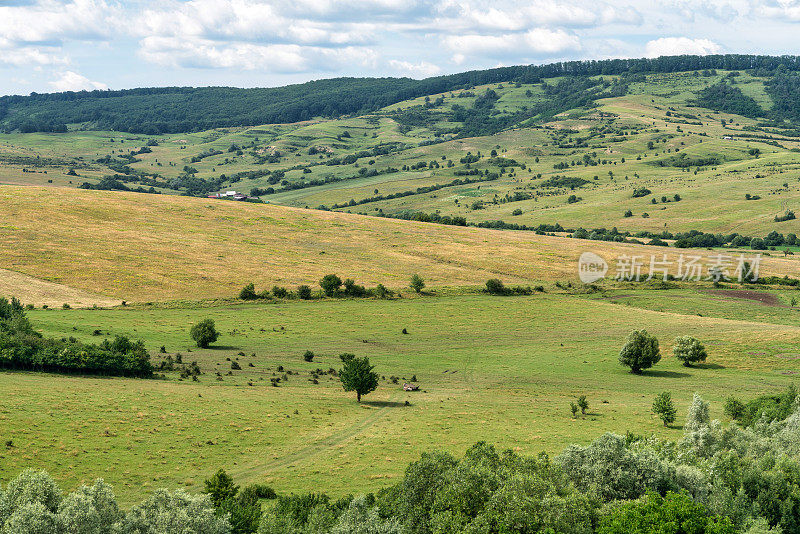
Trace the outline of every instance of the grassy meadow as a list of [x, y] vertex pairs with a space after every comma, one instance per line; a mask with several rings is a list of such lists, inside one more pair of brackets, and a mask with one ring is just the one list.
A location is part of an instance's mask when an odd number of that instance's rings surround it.
[[[43, 467], [69, 487], [100, 475], [113, 485], [124, 502], [136, 501], [151, 488], [184, 486], [197, 491], [203, 478], [222, 466], [243, 482], [265, 481], [283, 493], [324, 489], [336, 495], [377, 489], [391, 483], [421, 451], [436, 447], [459, 454], [481, 438], [525, 453], [558, 452], [569, 443], [586, 442], [603, 431], [632, 432], [678, 438], [681, 420], [693, 392], [699, 390], [713, 405], [715, 417], [722, 417], [721, 402], [732, 392], [746, 398], [785, 387], [800, 369], [800, 356], [793, 351], [800, 338], [794, 308], [770, 306], [772, 315], [749, 318], [732, 314], [713, 293], [683, 289], [664, 291], [630, 290], [624, 295], [577, 295], [548, 293], [530, 297], [442, 296], [387, 301], [365, 300], [304, 301], [176, 307], [146, 306], [100, 310], [39, 310], [28, 313], [35, 327], [50, 336], [74, 336], [87, 342], [121, 333], [145, 340], [154, 362], [180, 351], [184, 362], [197, 361], [203, 372], [197, 383], [168, 372], [165, 380], [110, 379], [25, 373], [0, 373], [2, 440], [13, 439], [13, 446], [0, 449], [0, 480], [7, 480], [25, 466]], [[358, 405], [333, 376], [323, 374], [317, 385], [310, 382], [312, 369], [340, 368], [337, 355], [345, 351], [369, 357], [382, 377], [378, 390]], [[616, 362], [619, 348], [629, 330], [643, 327], [660, 337], [663, 361], [642, 376], [631, 375]], [[708, 364], [685, 369], [670, 354], [672, 338], [685, 334], [696, 335], [708, 346]], [[223, 336], [210, 350], [191, 348], [188, 326], [205, 317], [213, 318]], [[673, 393], [681, 417], [673, 427], [665, 429], [650, 411], [653, 396], [665, 389]], [[571, 418], [569, 402], [582, 393], [588, 397], [591, 406], [586, 417]], [[705, 306], [701, 316], [678, 307], [682, 300]], [[402, 392], [402, 382], [416, 375], [420, 392]], [[663, 310], [648, 309], [636, 302], [665, 303]], [[307, 349], [318, 355], [311, 364], [301, 358]], [[272, 388], [269, 378], [288, 377]], [[234, 360], [242, 370], [230, 370]]]
[[[630, 284], [605, 281], [589, 288], [578, 283], [577, 262], [582, 252], [596, 252], [612, 264], [620, 256], [701, 255], [754, 253], [746, 249], [684, 249], [576, 239], [533, 232], [431, 224], [369, 215], [399, 216], [413, 212], [464, 217], [469, 223], [492, 222], [646, 231], [739, 233], [752, 237], [800, 232], [800, 220], [774, 221], [800, 201], [800, 138], [786, 137], [754, 120], [695, 107], [696, 93], [730, 74], [721, 70], [710, 76], [681, 73], [640, 76], [626, 94], [540, 120], [533, 117], [493, 135], [457, 138], [449, 120], [456, 105], [469, 107], [487, 90], [496, 91], [495, 117], [512, 116], [547, 98], [544, 84], [500, 83], [417, 98], [360, 116], [153, 136], [89, 130], [77, 124], [66, 134], [0, 134], [0, 292], [35, 307], [25, 313], [43, 335], [95, 343], [122, 333], [144, 342], [156, 366], [168, 357], [198, 364], [203, 373], [194, 381], [173, 370], [154, 380], [0, 371], [0, 484], [27, 467], [45, 468], [67, 489], [103, 476], [126, 506], [165, 486], [201, 491], [203, 480], [222, 467], [240, 483], [265, 482], [281, 493], [323, 491], [335, 496], [376, 490], [398, 481], [408, 463], [434, 447], [460, 455], [479, 439], [523, 453], [557, 453], [570, 443], [586, 443], [606, 430], [679, 439], [688, 403], [696, 390], [712, 403], [712, 417], [724, 419], [721, 405], [732, 392], [744, 400], [787, 387], [800, 373], [799, 291], [787, 287], [696, 284]], [[237, 301], [240, 289], [252, 281], [257, 291], [308, 284], [318, 293], [320, 279], [331, 272], [373, 288], [379, 282], [400, 295], [390, 298]], [[381, 377], [379, 388], [358, 404], [329, 370], [340, 368], [340, 353], [368, 356]], [[617, 363], [627, 333], [644, 328], [659, 337], [663, 359], [655, 368], [635, 376]], [[223, 191], [274, 188], [252, 203], [193, 197], [168, 184], [188, 177], [213, 181]], [[79, 189], [84, 182], [93, 186], [122, 169], [131, 176], [158, 173], [158, 194]], [[709, 362], [687, 369], [672, 356], [672, 342], [679, 335], [694, 335], [708, 347]], [[798, 278], [800, 254], [784, 255], [781, 248], [764, 252], [759, 274]], [[651, 410], [655, 394], [670, 390], [678, 408], [678, 422], [665, 428]], [[191, 345], [191, 324], [213, 318], [222, 337], [208, 350]], [[493, 297], [481, 290], [491, 277], [513, 286], [542, 286], [529, 296]], [[741, 72], [735, 84], [767, 110], [771, 104], [762, 79]], [[580, 394], [591, 403], [587, 414], [573, 419], [569, 405]], [[697, 161], [715, 156], [717, 163], [682, 167], [669, 163], [680, 154]], [[418, 296], [407, 285], [415, 272], [425, 278], [426, 290]], [[497, 179], [446, 186], [457, 178], [476, 177], [475, 170]], [[419, 392], [404, 392], [401, 385], [415, 376]], [[579, 185], [550, 186], [555, 176]], [[632, 191], [643, 186], [652, 192], [635, 199]], [[307, 349], [316, 353], [312, 363], [301, 358]]]

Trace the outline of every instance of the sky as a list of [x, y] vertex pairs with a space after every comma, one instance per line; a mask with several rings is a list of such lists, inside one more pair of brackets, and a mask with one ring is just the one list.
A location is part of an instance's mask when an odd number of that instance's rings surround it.
[[208, 86], [267, 87], [340, 76], [404, 76], [418, 78], [499, 66], [548, 63], [562, 60], [640, 57], [681, 54], [749, 53], [762, 54], [800, 54], [797, 36], [800, 25], [800, 0], [596, 0], [588, 1], [544, 0], [522, 1], [494, 0], [139, 0], [0, 0], [0, 94], [164, 86]]

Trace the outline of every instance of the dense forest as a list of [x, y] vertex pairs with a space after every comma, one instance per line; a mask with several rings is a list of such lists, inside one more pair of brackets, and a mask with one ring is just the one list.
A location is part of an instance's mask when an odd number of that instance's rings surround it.
[[[416, 80], [405, 78], [335, 78], [276, 88], [245, 89], [228, 87], [182, 87], [146, 88], [112, 91], [84, 91], [0, 97], [0, 130], [30, 132], [64, 132], [68, 125], [85, 123], [96, 129], [152, 134], [198, 131], [212, 128], [294, 122], [318, 116], [333, 117], [374, 110], [411, 98], [497, 82], [539, 83], [542, 79], [560, 76], [616, 75], [717, 69], [754, 71], [762, 75], [780, 74], [770, 88], [772, 94], [783, 97], [776, 110], [789, 118], [800, 116], [800, 107], [792, 97], [797, 90], [797, 73], [800, 69], [800, 56], [713, 55], [709, 56], [675, 56], [650, 59], [623, 59], [596, 61], [577, 61], [488, 69]], [[587, 87], [577, 101], [586, 103]], [[553, 98], [565, 100], [554, 92]]]

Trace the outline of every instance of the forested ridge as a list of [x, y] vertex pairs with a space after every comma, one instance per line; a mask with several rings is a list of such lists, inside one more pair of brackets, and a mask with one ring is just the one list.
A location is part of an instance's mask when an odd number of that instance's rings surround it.
[[[418, 80], [407, 78], [334, 78], [275, 88], [191, 87], [142, 88], [126, 90], [69, 92], [0, 97], [0, 128], [6, 131], [32, 132], [37, 131], [63, 132], [69, 124], [85, 123], [96, 129], [148, 134], [187, 132], [213, 128], [295, 122], [320, 116], [331, 117], [370, 111], [416, 97], [498, 82], [536, 83], [542, 79], [563, 76], [586, 76], [676, 72], [713, 69], [736, 70], [754, 70], [765, 76], [780, 70], [781, 80], [773, 86], [775, 94], [791, 96], [794, 92], [793, 73], [800, 70], [800, 56], [764, 56], [731, 54], [706, 56], [675, 56], [647, 59], [625, 59], [561, 62], [544, 65], [515, 66], [473, 71]], [[778, 109], [791, 118], [799, 113], [786, 97]]]

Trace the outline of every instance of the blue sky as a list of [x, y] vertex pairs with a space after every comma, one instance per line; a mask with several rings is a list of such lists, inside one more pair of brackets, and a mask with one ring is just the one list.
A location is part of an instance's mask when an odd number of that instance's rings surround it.
[[498, 0], [131, 0], [0, 0], [0, 94], [173, 85], [273, 86], [335, 76], [409, 76], [417, 78], [480, 68], [574, 59], [720, 53], [800, 54], [796, 37], [800, 24], [800, 0], [749, 0], [577, 1], [555, 0], [516, 1]]

